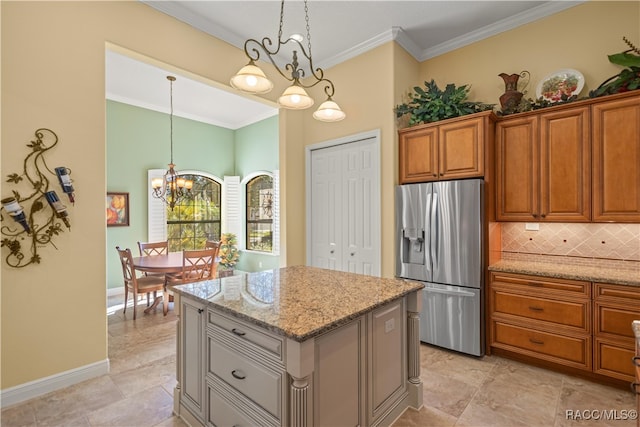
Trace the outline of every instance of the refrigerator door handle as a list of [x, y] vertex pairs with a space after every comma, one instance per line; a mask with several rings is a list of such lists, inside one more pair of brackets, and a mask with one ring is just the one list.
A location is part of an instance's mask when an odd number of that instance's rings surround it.
[[432, 293], [436, 293], [455, 296], [464, 297], [474, 297], [475, 295], [474, 293], [465, 291], [463, 290], [447, 290], [435, 288], [425, 287], [423, 292]]
[[440, 233], [437, 215], [438, 211], [437, 206], [438, 195], [435, 191], [431, 195], [431, 205], [429, 210], [431, 237], [430, 247], [431, 257], [433, 265], [435, 265], [439, 262], [438, 259], [438, 238]]

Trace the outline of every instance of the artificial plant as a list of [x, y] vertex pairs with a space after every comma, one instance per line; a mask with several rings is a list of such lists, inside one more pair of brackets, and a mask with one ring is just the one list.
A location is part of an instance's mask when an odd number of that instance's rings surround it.
[[467, 98], [470, 90], [470, 86], [464, 85], [457, 87], [451, 83], [446, 86], [444, 90], [440, 89], [433, 79], [429, 82], [425, 82], [425, 89], [417, 86], [414, 88], [415, 93], [409, 93], [410, 101], [395, 107], [396, 118], [409, 114], [409, 126], [425, 123], [433, 122], [493, 109], [494, 104], [487, 104], [479, 102], [468, 101]]
[[611, 63], [625, 67], [622, 71], [606, 80], [596, 89], [589, 93], [589, 97], [596, 97], [640, 89], [640, 50], [635, 46], [624, 36], [623, 41], [631, 48], [618, 54], [608, 55], [608, 58]]
[[221, 236], [219, 254], [220, 259], [219, 264], [225, 269], [232, 269], [237, 263], [239, 259], [239, 252], [237, 246], [237, 236], [233, 233], [223, 233]]

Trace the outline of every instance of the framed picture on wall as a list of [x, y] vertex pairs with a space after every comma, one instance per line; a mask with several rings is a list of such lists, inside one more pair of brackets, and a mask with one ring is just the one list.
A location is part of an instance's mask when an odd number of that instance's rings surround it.
[[123, 192], [107, 192], [106, 199], [106, 218], [107, 226], [129, 226], [129, 193]]

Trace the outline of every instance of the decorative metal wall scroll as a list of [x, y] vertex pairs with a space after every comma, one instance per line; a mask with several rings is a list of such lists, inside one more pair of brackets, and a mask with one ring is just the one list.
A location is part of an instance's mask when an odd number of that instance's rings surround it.
[[24, 160], [22, 173], [12, 173], [7, 176], [7, 182], [24, 186], [25, 183], [29, 185], [29, 194], [24, 195], [14, 188], [11, 197], [2, 198], [1, 203], [5, 211], [13, 220], [6, 222], [4, 213], [0, 213], [2, 239], [0, 246], [10, 250], [5, 260], [10, 267], [20, 268], [35, 263], [40, 263], [41, 258], [37, 250], [48, 243], [57, 248], [52, 239], [64, 231], [61, 222], [70, 230], [69, 213], [55, 191], [50, 188], [50, 180], [47, 171], [57, 180], [70, 202], [74, 204], [74, 191], [70, 177], [70, 170], [63, 166], [55, 168], [55, 172], [51, 171], [45, 161], [45, 153], [57, 145], [59, 137], [51, 129], [42, 128], [35, 130], [35, 139], [26, 144], [31, 150]]

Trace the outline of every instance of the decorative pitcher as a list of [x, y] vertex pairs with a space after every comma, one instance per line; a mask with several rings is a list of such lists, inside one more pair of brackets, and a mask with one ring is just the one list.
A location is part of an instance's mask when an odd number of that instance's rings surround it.
[[518, 74], [512, 74], [500, 73], [498, 76], [504, 80], [505, 86], [505, 93], [499, 98], [503, 113], [504, 112], [515, 112], [524, 94], [523, 92], [518, 91], [518, 79], [528, 77], [523, 89], [529, 84], [530, 75], [528, 71], [523, 71]]

